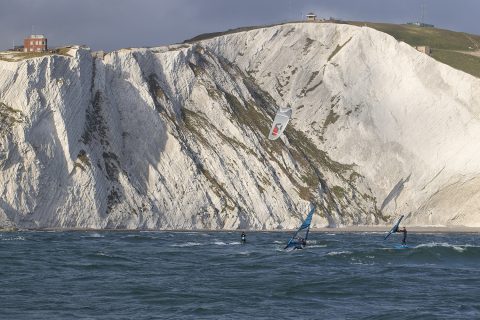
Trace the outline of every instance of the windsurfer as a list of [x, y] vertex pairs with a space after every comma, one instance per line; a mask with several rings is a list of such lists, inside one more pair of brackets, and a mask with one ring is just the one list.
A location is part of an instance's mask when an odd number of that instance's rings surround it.
[[303, 222], [300, 226], [298, 230], [297, 230], [289, 241], [284, 249], [301, 249], [305, 247], [308, 238], [309, 230], [314, 212], [315, 211], [315, 207], [314, 205]]
[[402, 232], [403, 234], [403, 236], [402, 245], [406, 245], [407, 231], [405, 227], [401, 228], [403, 229], [399, 229], [401, 230], [397, 232]]
[[300, 237], [295, 237], [295, 239], [297, 243], [303, 245], [301, 246], [305, 246], [306, 244], [306, 240], [304, 238]]

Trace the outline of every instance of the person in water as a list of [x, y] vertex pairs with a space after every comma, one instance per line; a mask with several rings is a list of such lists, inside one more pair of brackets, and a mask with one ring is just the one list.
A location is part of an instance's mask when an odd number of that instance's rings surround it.
[[246, 236], [245, 232], [242, 232], [241, 237], [241, 242], [245, 243], [246, 241]]
[[299, 244], [302, 244], [300, 245], [305, 246], [306, 244], [306, 240], [304, 238], [300, 237], [295, 237], [295, 241]]
[[398, 231], [403, 233], [403, 236], [402, 245], [406, 245], [407, 231], [405, 227], [404, 227]]

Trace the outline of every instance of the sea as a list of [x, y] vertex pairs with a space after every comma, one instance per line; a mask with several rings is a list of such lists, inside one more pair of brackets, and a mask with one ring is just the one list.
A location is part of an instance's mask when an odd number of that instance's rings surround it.
[[384, 242], [382, 233], [357, 233], [311, 232], [305, 249], [286, 252], [283, 248], [291, 235], [283, 232], [247, 232], [246, 244], [240, 242], [240, 232], [77, 232], [0, 232], [0, 319], [480, 319], [480, 234], [430, 234], [408, 233], [408, 248], [397, 249], [402, 236], [394, 234]]

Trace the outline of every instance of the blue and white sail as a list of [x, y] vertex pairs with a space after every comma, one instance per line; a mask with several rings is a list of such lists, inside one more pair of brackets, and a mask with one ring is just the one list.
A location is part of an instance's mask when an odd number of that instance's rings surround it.
[[285, 108], [279, 108], [279, 109], [275, 116], [268, 138], [271, 140], [275, 140], [280, 137], [283, 132], [285, 129], [291, 117], [292, 113], [292, 109], [289, 107]]
[[290, 250], [299, 249], [303, 249], [306, 245], [310, 227], [314, 211], [315, 211], [315, 207], [314, 205], [303, 222], [298, 230], [297, 230], [289, 241], [284, 249], [292, 249]]
[[405, 215], [401, 215], [396, 221], [393, 226], [384, 238], [385, 241], [392, 233], [394, 233], [398, 231], [398, 229], [399, 225], [402, 220], [404, 216]]

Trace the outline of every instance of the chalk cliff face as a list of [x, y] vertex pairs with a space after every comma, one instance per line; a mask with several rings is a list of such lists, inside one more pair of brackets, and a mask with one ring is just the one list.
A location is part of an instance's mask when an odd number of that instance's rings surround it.
[[[146, 49], [125, 49], [107, 54], [103, 59], [93, 58], [88, 49], [74, 48], [65, 55], [53, 55], [12, 62], [0, 61], [0, 226], [67, 228], [220, 229], [250, 228], [263, 229], [295, 228], [305, 215], [310, 204], [318, 205], [313, 226], [334, 226], [364, 224], [386, 224], [399, 214], [406, 214], [408, 225], [455, 225], [480, 226], [480, 80], [442, 64], [387, 35], [368, 28], [331, 24], [286, 24], [279, 26], [236, 33], [193, 43]], [[276, 108], [289, 104], [293, 107], [293, 118], [281, 140], [270, 141], [266, 139]]]

